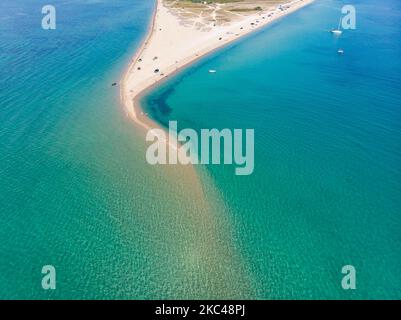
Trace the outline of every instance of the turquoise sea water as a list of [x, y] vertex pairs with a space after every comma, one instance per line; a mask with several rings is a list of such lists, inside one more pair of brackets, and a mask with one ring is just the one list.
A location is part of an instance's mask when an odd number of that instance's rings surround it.
[[[144, 98], [154, 117], [163, 123], [168, 119], [178, 120], [181, 127], [204, 128], [255, 128], [255, 173], [248, 177], [236, 177], [231, 166], [197, 167], [208, 208], [176, 172], [169, 174], [165, 167], [150, 167], [144, 159], [146, 147], [143, 134], [125, 116], [118, 101], [119, 88], [110, 85], [119, 80], [126, 65], [145, 34], [153, 7], [153, 1], [91, 0], [53, 1], [57, 11], [57, 31], [45, 31], [40, 28], [42, 1], [9, 0], [0, 4], [0, 298], [366, 298], [399, 298], [401, 285], [401, 214], [400, 59], [401, 45], [398, 35], [401, 19], [401, 6], [394, 0], [357, 2], [358, 27], [335, 40], [327, 31], [338, 23], [340, 1], [322, 0], [201, 61]], [[341, 266], [352, 263], [357, 269], [357, 290], [352, 292], [341, 290]], [[41, 287], [41, 267], [48, 264], [55, 265], [57, 272], [57, 290], [45, 292]], [[345, 48], [345, 56], [337, 56], [338, 47]], [[153, 113], [159, 109], [172, 111], [167, 114]], [[212, 75], [206, 71], [212, 68], [219, 71]]]
[[[145, 158], [146, 146], [144, 133], [127, 119], [119, 102], [119, 88], [111, 85], [119, 81], [132, 56], [146, 33], [154, 6], [154, 1], [54, 1], [57, 12], [57, 30], [47, 31], [41, 29], [41, 9], [45, 1], [2, 1], [0, 5], [0, 213], [0, 298], [38, 299], [117, 298], [182, 298], [245, 297], [251, 295], [252, 289], [240, 258], [230, 241], [229, 216], [223, 213], [210, 183], [203, 196], [199, 187], [188, 185], [179, 168], [170, 170], [149, 166]], [[57, 271], [56, 291], [44, 291], [41, 286], [43, 265], [53, 265]]]
[[[234, 240], [249, 268], [247, 272], [256, 279], [256, 297], [266, 298], [401, 298], [401, 134], [401, 44], [399, 34], [401, 23], [401, 4], [397, 1], [353, 1], [357, 15], [357, 29], [345, 31], [339, 39], [326, 32], [337, 26], [343, 1], [322, 0], [203, 60], [156, 90], [144, 100], [148, 110], [164, 125], [168, 119], [177, 120], [181, 128], [253, 128], [255, 132], [255, 171], [250, 177], [234, 176], [234, 166], [211, 166], [207, 168], [229, 208], [235, 231]], [[357, 273], [357, 291], [346, 291], [341, 288], [341, 267], [348, 264], [355, 266]], [[338, 48], [344, 48], [345, 55], [337, 55]], [[208, 69], [216, 69], [217, 73], [209, 74]]]

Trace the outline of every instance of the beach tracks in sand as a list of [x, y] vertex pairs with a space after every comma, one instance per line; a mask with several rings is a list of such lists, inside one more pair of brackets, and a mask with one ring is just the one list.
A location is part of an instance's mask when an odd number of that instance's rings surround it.
[[127, 115], [145, 130], [159, 126], [154, 122], [141, 109], [139, 102], [141, 96], [155, 85], [201, 57], [245, 35], [257, 30], [273, 21], [290, 13], [314, 1], [312, 0], [294, 0], [289, 2], [281, 0], [264, 1], [260, 0], [250, 1], [233, 1], [227, 0], [212, 4], [183, 1], [157, 0], [155, 10], [148, 34], [143, 43], [134, 56], [121, 82], [121, 99]]

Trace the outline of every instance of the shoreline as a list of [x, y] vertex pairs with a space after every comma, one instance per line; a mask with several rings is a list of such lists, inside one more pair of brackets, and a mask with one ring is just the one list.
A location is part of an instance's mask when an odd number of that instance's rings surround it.
[[[129, 74], [134, 67], [136, 62], [143, 51], [146, 45], [151, 38], [155, 24], [157, 9], [159, 4], [159, 0], [155, 0], [155, 6], [153, 10], [152, 17], [150, 21], [146, 35], [140, 46], [136, 51], [134, 55], [131, 59], [128, 68], [124, 72], [122, 80], [120, 82], [120, 100], [122, 103], [127, 116], [132, 120], [141, 126], [145, 129], [150, 129], [150, 126], [142, 124], [138, 119], [134, 108], [135, 102], [135, 97], [131, 98], [131, 102], [129, 101], [130, 97], [126, 96], [128, 88], [126, 88], [128, 79], [127, 78]], [[137, 97], [143, 92], [138, 92]], [[142, 90], [145, 91], [146, 89]]]
[[[294, 0], [281, 5], [287, 9], [281, 11], [277, 8], [252, 15], [242, 20], [220, 28], [214, 33], [215, 37], [220, 36], [218, 41], [209, 38], [203, 39], [203, 47], [194, 54], [185, 55], [181, 57], [174, 55], [175, 63], [165, 63], [165, 68], [161, 74], [154, 74], [140, 75], [139, 67], [141, 60], [153, 55], [151, 51], [146, 57], [146, 50], [153, 51], [148, 47], [152, 46], [157, 39], [152, 44], [152, 39], [156, 36], [158, 31], [163, 29], [156, 30], [158, 15], [162, 21], [161, 15], [172, 15], [179, 23], [179, 19], [169, 12], [169, 8], [164, 5], [162, 0], [156, 0], [151, 21], [148, 30], [147, 34], [141, 45], [136, 51], [128, 66], [120, 83], [120, 98], [124, 108], [126, 115], [140, 127], [146, 131], [162, 127], [145, 113], [141, 105], [140, 100], [150, 91], [193, 63], [206, 56], [256, 31], [260, 30], [271, 23], [296, 11], [314, 2], [314, 0]], [[222, 34], [226, 35], [231, 34], [222, 41]], [[135, 84], [135, 80], [142, 77], [139, 82]], [[179, 28], [187, 28], [180, 25]], [[243, 31], [239, 34], [238, 29]], [[244, 30], [244, 25], [246, 25], [246, 29]], [[178, 147], [174, 144], [174, 148]], [[155, 63], [152, 65], [159, 65]]]

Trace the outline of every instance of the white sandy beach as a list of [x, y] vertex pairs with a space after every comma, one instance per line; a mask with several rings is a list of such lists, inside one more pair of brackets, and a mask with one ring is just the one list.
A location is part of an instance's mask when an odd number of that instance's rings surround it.
[[219, 48], [272, 22], [309, 4], [315, 0], [295, 0], [268, 10], [258, 11], [251, 15], [241, 16], [230, 23], [216, 26], [212, 21], [207, 31], [202, 28], [197, 28], [195, 22], [193, 25], [183, 24], [179, 17], [173, 13], [171, 8], [167, 7], [162, 0], [158, 0], [149, 32], [141, 47], [137, 51], [130, 64], [121, 82], [121, 99], [127, 115], [139, 125], [147, 130], [158, 126], [144, 114], [138, 102], [142, 93], [181, 68], [191, 63], [214, 50]]

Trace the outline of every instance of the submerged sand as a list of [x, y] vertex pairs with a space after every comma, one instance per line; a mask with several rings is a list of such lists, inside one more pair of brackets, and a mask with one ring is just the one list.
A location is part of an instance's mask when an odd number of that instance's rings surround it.
[[[276, 8], [246, 15], [239, 15], [230, 23], [212, 25], [205, 29], [205, 24], [201, 27], [197, 24], [190, 25], [179, 16], [172, 8], [165, 5], [162, 0], [157, 0], [157, 5], [147, 37], [133, 58], [121, 82], [121, 97], [126, 113], [144, 131], [161, 127], [148, 117], [141, 108], [139, 100], [145, 92], [185, 66], [205, 55], [283, 16], [300, 8], [314, 0], [293, 1], [283, 12]], [[183, 274], [192, 270], [198, 278], [192, 280], [198, 290], [205, 290], [204, 297], [249, 298], [255, 296], [253, 280], [246, 262], [237, 251], [232, 242], [232, 232], [230, 222], [225, 213], [227, 209], [221, 199], [210, 178], [206, 176], [200, 178], [193, 165], [179, 165], [172, 166], [164, 166], [162, 170], [156, 166], [154, 172], [174, 183], [180, 190], [178, 195], [183, 203], [183, 209], [190, 202], [192, 210], [180, 213], [183, 229], [180, 238], [188, 237], [185, 247], [177, 249], [183, 253], [178, 258], [182, 265]]]

